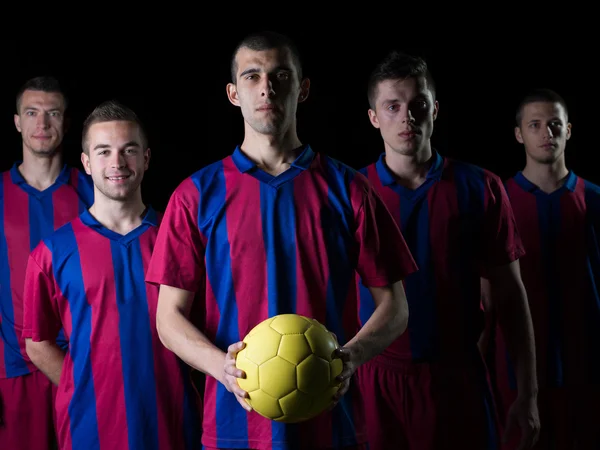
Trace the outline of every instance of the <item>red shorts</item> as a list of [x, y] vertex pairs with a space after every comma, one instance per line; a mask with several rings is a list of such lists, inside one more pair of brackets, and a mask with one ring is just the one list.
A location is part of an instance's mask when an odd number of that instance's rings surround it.
[[57, 389], [42, 372], [37, 371], [29, 374], [12, 378], [0, 379], [0, 448], [5, 449], [49, 450], [57, 448], [54, 423], [54, 397]]
[[499, 444], [498, 429], [494, 406], [484, 366], [480, 363], [462, 364], [458, 365], [404, 362], [391, 362], [380, 355], [358, 369], [356, 375], [364, 404], [370, 450], [418, 449], [423, 450], [455, 449], [470, 450], [495, 449]]

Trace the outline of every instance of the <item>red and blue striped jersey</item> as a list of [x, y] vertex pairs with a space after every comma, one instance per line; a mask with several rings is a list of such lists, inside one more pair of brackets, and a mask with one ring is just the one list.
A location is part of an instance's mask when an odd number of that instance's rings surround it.
[[[600, 279], [600, 187], [577, 176], [571, 171], [564, 183], [559, 189], [549, 194], [542, 191], [520, 172], [505, 183], [527, 254], [520, 261], [521, 272], [528, 297], [535, 335], [538, 383], [541, 388], [595, 384], [600, 382], [600, 298], [598, 290]], [[509, 360], [502, 334], [499, 329], [496, 335], [497, 351], [496, 355], [497, 377], [516, 390], [516, 381], [512, 365]]]
[[[18, 169], [20, 162], [16, 162], [11, 169], [0, 174], [0, 378], [10, 378], [27, 374], [37, 370], [26, 354], [24, 341], [21, 336], [23, 317], [23, 287], [28, 256], [38, 243], [62, 225], [75, 218], [93, 203], [93, 185], [90, 177], [78, 169], [64, 166], [53, 185], [41, 191], [28, 184]], [[66, 346], [62, 332], [58, 339], [62, 347]]]
[[[479, 357], [477, 343], [484, 326], [480, 297], [480, 278], [487, 268], [510, 263], [523, 255], [523, 247], [517, 232], [515, 220], [502, 182], [496, 175], [478, 166], [444, 157], [434, 150], [432, 165], [423, 184], [414, 190], [400, 185], [385, 162], [385, 153], [377, 161], [361, 170], [380, 194], [399, 225], [419, 269], [404, 280], [409, 308], [409, 329], [382, 354], [393, 360], [426, 362], [462, 360], [467, 362]], [[368, 316], [373, 309], [373, 298], [359, 281], [361, 318]]]
[[[335, 333], [342, 346], [359, 330], [356, 282], [355, 273], [359, 272], [368, 286], [385, 286], [402, 279], [417, 268], [398, 227], [380, 198], [361, 174], [349, 167], [306, 146], [287, 171], [275, 176], [261, 170], [237, 147], [233, 154], [198, 171], [180, 183], [169, 201], [147, 278], [148, 282], [173, 286], [192, 292], [202, 292], [206, 320], [201, 330], [224, 352], [231, 343], [242, 340], [255, 325], [272, 316], [285, 313], [296, 313], [317, 319]], [[254, 412], [245, 411], [230, 392], [212, 377], [206, 377], [203, 440], [205, 446], [221, 448], [286, 449], [335, 449], [366, 442], [360, 402], [355, 391], [349, 392], [334, 409], [306, 422], [295, 424], [285, 424], [267, 419]]]
[[124, 235], [105, 228], [87, 211], [42, 241], [31, 254], [28, 262], [25, 283], [25, 314], [23, 335], [35, 341], [54, 340], [62, 327], [69, 342], [56, 397], [57, 433], [61, 449], [138, 449], [161, 450], [200, 449], [201, 410], [198, 396], [192, 385], [189, 367], [161, 343], [156, 330], [158, 287], [147, 284], [144, 279], [158, 231], [160, 215], [149, 206], [140, 226]]

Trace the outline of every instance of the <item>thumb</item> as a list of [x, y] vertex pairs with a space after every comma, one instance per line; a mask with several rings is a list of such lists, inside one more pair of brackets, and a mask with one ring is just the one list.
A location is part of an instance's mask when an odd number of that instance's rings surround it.
[[345, 360], [349, 359], [350, 354], [350, 350], [346, 348], [343, 347], [339, 347], [334, 350], [334, 356], [335, 356], [343, 360]]

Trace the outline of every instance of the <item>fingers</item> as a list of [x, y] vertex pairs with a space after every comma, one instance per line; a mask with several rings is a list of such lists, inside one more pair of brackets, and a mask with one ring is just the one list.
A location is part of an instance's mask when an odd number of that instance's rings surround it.
[[227, 361], [224, 368], [226, 374], [232, 377], [245, 379], [247, 377], [246, 376], [245, 372], [240, 369], [236, 368], [235, 361]]
[[345, 365], [342, 371], [336, 378], [337, 381], [342, 382], [349, 380], [354, 372], [353, 368]]
[[237, 381], [233, 380], [230, 384], [231, 391], [234, 395], [239, 404], [247, 411], [251, 411], [252, 409], [245, 399], [249, 398], [249, 394], [238, 386]]
[[350, 350], [346, 348], [342, 347], [338, 347], [334, 352], [334, 356], [339, 358], [343, 361], [346, 362], [350, 360]]
[[340, 400], [343, 395], [345, 395], [349, 388], [350, 380], [346, 379], [340, 386], [336, 393], [334, 394], [333, 399], [336, 402]]
[[252, 407], [243, 399], [238, 396], [236, 396], [236, 398], [238, 401], [238, 402], [245, 410], [249, 412], [252, 411]]
[[234, 343], [229, 346], [228, 349], [226, 357], [227, 358], [231, 359], [231, 358], [235, 359], [236, 355], [240, 351], [245, 347], [245, 343], [243, 341], [239, 341], [239, 342]]

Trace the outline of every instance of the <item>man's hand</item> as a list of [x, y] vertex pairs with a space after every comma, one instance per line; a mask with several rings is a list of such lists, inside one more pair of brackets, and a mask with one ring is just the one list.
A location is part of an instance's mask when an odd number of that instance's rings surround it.
[[238, 378], [245, 378], [246, 374], [241, 370], [236, 367], [236, 359], [237, 353], [243, 349], [245, 345], [245, 343], [241, 341], [230, 345], [225, 358], [224, 369], [224, 373], [222, 383], [228, 391], [234, 394], [238, 402], [245, 410], [250, 411], [252, 410], [251, 406], [247, 403], [245, 399], [249, 398], [248, 393], [242, 389], [240, 387], [237, 381]]
[[537, 404], [537, 398], [534, 396], [523, 397], [519, 397], [514, 401], [509, 410], [507, 416], [507, 424], [503, 439], [504, 442], [508, 442], [512, 434], [516, 431], [515, 428], [519, 427], [521, 431], [521, 438], [518, 450], [527, 450], [533, 448], [539, 438], [540, 426], [540, 422]]
[[[331, 408], [334, 408], [342, 397], [349, 389], [351, 379], [357, 368], [362, 362], [360, 358], [360, 353], [358, 350], [356, 345], [349, 347], [340, 347], [339, 344], [334, 353], [334, 357], [339, 358], [342, 360], [343, 365], [341, 373], [335, 379], [341, 383], [339, 388], [333, 398], [333, 403]], [[337, 344], [337, 336], [333, 333], [331, 333], [336, 341]]]

